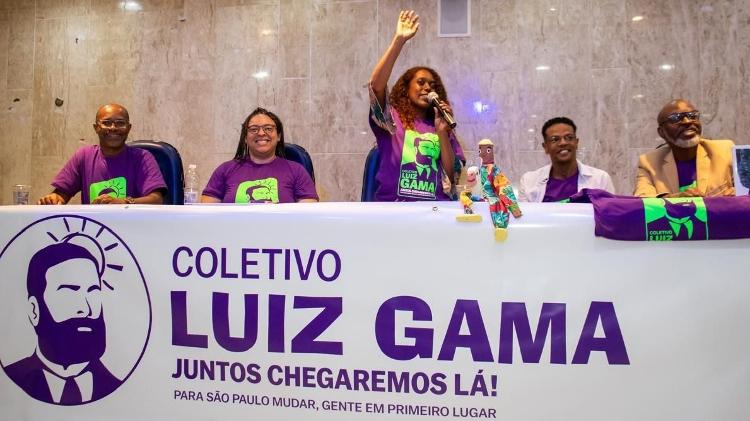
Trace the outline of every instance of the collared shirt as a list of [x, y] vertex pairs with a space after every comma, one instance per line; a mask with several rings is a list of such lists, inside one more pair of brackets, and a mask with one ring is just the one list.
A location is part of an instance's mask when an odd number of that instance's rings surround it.
[[[67, 378], [62, 378], [45, 368], [43, 372], [52, 398], [55, 403], [60, 403], [63, 391]], [[90, 371], [83, 369], [85, 370], [73, 378], [81, 394], [82, 402], [86, 402], [91, 401], [93, 392], [93, 376]], [[37, 353], [37, 355], [44, 365], [49, 366], [50, 362], [40, 353]]]
[[[548, 164], [536, 170], [525, 173], [521, 178], [519, 192], [519, 201], [526, 202], [540, 202], [544, 199], [552, 165]], [[610, 176], [607, 172], [593, 167], [588, 166], [577, 160], [578, 171], [579, 175], [577, 180], [578, 190], [585, 188], [601, 189], [614, 194], [615, 189]]]

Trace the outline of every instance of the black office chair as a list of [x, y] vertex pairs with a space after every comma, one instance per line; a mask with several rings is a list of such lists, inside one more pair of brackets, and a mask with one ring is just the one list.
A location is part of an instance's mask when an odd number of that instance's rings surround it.
[[129, 146], [144, 149], [150, 152], [155, 158], [158, 164], [166, 184], [168, 190], [164, 198], [164, 204], [180, 205], [184, 205], [184, 178], [182, 161], [179, 153], [176, 148], [166, 142], [147, 140], [138, 140], [127, 143]]
[[313, 164], [312, 160], [309, 154], [302, 146], [295, 144], [285, 142], [285, 146], [284, 153], [286, 159], [296, 162], [302, 165], [307, 171], [311, 177], [314, 183], [315, 179]]
[[375, 193], [380, 185], [376, 179], [380, 159], [379, 152], [376, 145], [369, 152], [366, 159], [364, 167], [361, 200], [363, 202], [375, 202]]

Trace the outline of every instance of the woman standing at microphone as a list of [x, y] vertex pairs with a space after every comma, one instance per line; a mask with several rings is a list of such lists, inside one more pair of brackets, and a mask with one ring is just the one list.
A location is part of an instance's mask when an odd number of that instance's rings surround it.
[[[415, 35], [419, 28], [419, 16], [413, 11], [400, 11], [395, 35], [388, 48], [375, 66], [369, 82], [371, 105], [369, 121], [380, 153], [380, 164], [376, 178], [379, 185], [374, 197], [379, 201], [452, 200], [452, 181], [461, 167], [460, 162], [464, 160], [462, 150], [449, 124], [442, 114], [452, 115], [452, 110], [448, 102], [446, 91], [437, 72], [425, 66], [414, 67], [404, 72], [387, 96], [387, 83], [395, 63], [405, 43]], [[433, 91], [440, 98], [431, 102], [429, 97]]]

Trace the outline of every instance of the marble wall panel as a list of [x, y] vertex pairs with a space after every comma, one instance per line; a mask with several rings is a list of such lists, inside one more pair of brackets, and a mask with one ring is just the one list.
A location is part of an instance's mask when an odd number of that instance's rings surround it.
[[368, 80], [377, 55], [375, 42], [377, 31], [373, 25], [351, 25], [351, 22], [373, 22], [376, 18], [376, 2], [343, 2], [341, 3], [316, 3], [313, 8], [311, 46], [311, 99], [312, 109], [319, 125], [312, 129], [318, 131], [311, 142], [312, 151], [332, 150], [338, 152], [347, 152], [354, 151], [365, 153], [369, 148], [347, 139], [331, 139], [328, 135], [331, 130], [339, 130], [343, 133], [355, 133], [369, 130], [366, 116], [369, 102], [367, 90], [363, 87]]
[[66, 19], [65, 51], [67, 55], [67, 71], [70, 76], [75, 75], [81, 77], [71, 77], [66, 81], [67, 87], [67, 93], [62, 107], [64, 115], [63, 135], [61, 139], [61, 157], [69, 157], [84, 144], [92, 143], [96, 138], [91, 125], [94, 119], [95, 108], [93, 111], [88, 99], [88, 87], [86, 75], [89, 71], [88, 50], [89, 18], [85, 16], [74, 16]]
[[701, 120], [703, 127], [703, 135], [708, 138], [719, 139], [736, 139], [738, 134], [737, 128], [738, 114], [743, 112], [739, 104], [741, 81], [739, 74], [738, 66], [707, 66], [701, 68], [702, 76], [702, 84], [701, 101], [693, 104], [701, 111]]
[[9, 12], [6, 10], [0, 10], [0, 90], [4, 91], [7, 89], [8, 71], [8, 52], [10, 29]]
[[317, 153], [311, 155], [315, 167], [316, 179], [316, 188], [321, 201], [359, 201], [361, 197], [362, 180], [363, 168], [367, 153], [355, 153], [351, 154], [347, 153]]
[[481, 0], [480, 5], [480, 26], [478, 30], [481, 55], [481, 70], [493, 72], [516, 71], [520, 70], [518, 61], [519, 53], [518, 28], [515, 15], [517, 0]]
[[168, 141], [179, 148], [183, 139], [180, 135], [183, 119], [179, 112], [181, 100], [180, 93], [184, 87], [181, 73], [183, 38], [185, 34], [183, 30], [182, 11], [168, 9], [141, 13], [140, 17], [138, 47], [137, 53], [138, 59], [134, 84], [135, 96], [135, 108], [140, 111], [130, 118], [143, 137]]
[[289, 143], [294, 143], [299, 145], [309, 151], [313, 151], [323, 143], [321, 142], [314, 142], [315, 137], [311, 134], [311, 123], [317, 120], [311, 109], [310, 91], [311, 83], [309, 79], [305, 78], [286, 78], [280, 80], [278, 102], [275, 112], [283, 122], [285, 133], [285, 141]]
[[8, 12], [9, 27], [7, 59], [7, 89], [32, 89], [33, 85], [34, 43], [34, 31], [35, 27], [34, 8], [29, 9], [13, 9]]
[[[747, 110], [747, 104], [750, 104], [750, 1], [742, 1], [737, 3], [737, 51], [733, 53], [738, 55], [738, 72], [740, 83], [738, 102], [738, 110]], [[737, 116], [738, 120], [737, 125], [737, 133], [736, 142], [744, 144], [750, 144], [750, 119], [746, 113], [739, 112]]]
[[630, 74], [626, 68], [613, 68], [611, 69], [597, 69], [593, 71], [594, 118], [595, 128], [592, 138], [579, 137], [579, 158], [589, 165], [606, 170], [612, 178], [616, 191], [621, 194], [630, 194], [633, 186], [626, 182], [634, 168], [633, 162], [629, 160], [628, 147], [628, 86]]
[[27, 9], [35, 9], [35, 2], [27, 0], [5, 0], [0, 3], [0, 10], [6, 10]]
[[216, 49], [214, 44], [216, 39], [215, 26], [215, 6], [212, 1], [198, 0], [185, 0], [184, 15], [178, 17], [182, 23], [182, 51], [180, 71], [182, 80], [205, 80], [212, 79], [214, 72], [214, 64], [216, 56]]
[[35, 193], [43, 186], [37, 185], [32, 176], [33, 171], [31, 153], [32, 112], [33, 108], [33, 90], [8, 90], [0, 89], [0, 100], [2, 101], [0, 111], [0, 162], [0, 204], [11, 204], [11, 186], [15, 184], [31, 184], [33, 189], [32, 196], [36, 197]]
[[209, 101], [204, 101], [203, 98], [213, 96], [214, 85], [212, 80], [197, 80], [195, 81], [184, 81], [179, 85], [179, 89], [176, 93], [175, 110], [175, 117], [179, 122], [176, 139], [164, 138], [157, 138], [174, 144], [180, 151], [184, 164], [193, 163], [200, 164], [200, 169], [203, 173], [211, 170], [202, 162], [209, 146], [213, 143], [214, 131], [214, 120], [213, 103]]
[[312, 5], [309, 1], [291, 0], [281, 0], [279, 9], [280, 15], [279, 31], [280, 49], [280, 76], [284, 78], [308, 78], [310, 74], [311, 37], [311, 27]]
[[[41, 20], [37, 22], [35, 34], [34, 83], [32, 157], [39, 157], [52, 156], [57, 157], [62, 155], [64, 138], [65, 116], [64, 102], [67, 98], [69, 77], [67, 48], [67, 19], [60, 19]], [[57, 105], [61, 100], [63, 105]]]
[[593, 68], [600, 68], [623, 67], [627, 66], [627, 44], [628, 22], [632, 21], [627, 15], [625, 2], [618, 0], [598, 0], [591, 3], [592, 29], [592, 46], [593, 50], [592, 63]]
[[139, 28], [140, 16], [134, 12], [95, 15], [88, 18], [89, 28], [88, 34], [80, 41], [86, 45], [88, 65], [87, 82], [88, 86], [116, 86], [121, 87], [132, 86], [135, 79], [138, 60], [139, 40]]
[[36, 19], [48, 19], [61, 18], [75, 16], [82, 16], [89, 13], [91, 0], [38, 0], [36, 3]]
[[271, 12], [266, 4], [216, 8], [216, 49], [214, 101], [214, 121], [215, 127], [214, 152], [234, 153], [242, 122], [251, 111], [259, 106], [272, 110], [276, 109], [276, 101], [278, 81], [278, 11]]

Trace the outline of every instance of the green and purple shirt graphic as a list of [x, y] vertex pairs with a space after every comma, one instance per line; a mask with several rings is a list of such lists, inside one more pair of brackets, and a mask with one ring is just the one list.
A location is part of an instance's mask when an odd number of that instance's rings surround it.
[[144, 196], [158, 189], [165, 189], [166, 185], [160, 170], [153, 156], [147, 151], [127, 146], [121, 153], [112, 157], [105, 157], [97, 144], [80, 148], [68, 161], [51, 183], [53, 187], [72, 197], [80, 191], [81, 195], [81, 203], [88, 204], [101, 194], [107, 194], [115, 198], [136, 197]]
[[595, 225], [595, 234], [609, 239], [633, 241], [687, 241], [750, 238], [750, 196], [729, 197], [647, 198], [614, 195], [603, 190], [593, 189], [584, 189], [570, 199], [575, 203], [591, 203], [594, 209]]
[[313, 199], [318, 200], [314, 182], [305, 169], [298, 163], [278, 157], [269, 163], [263, 164], [257, 164], [248, 159], [243, 161], [232, 160], [223, 163], [215, 170], [203, 192], [204, 195], [218, 199], [225, 203], [293, 203], [303, 199]]
[[[379, 187], [374, 196], [377, 201], [405, 201], [431, 200], [445, 201], [453, 199], [443, 190], [444, 173], [441, 162], [439, 138], [435, 132], [434, 122], [416, 119], [413, 129], [405, 129], [399, 115], [388, 103], [383, 110], [378, 104], [377, 100], [371, 95], [370, 126], [376, 137], [377, 146], [380, 153], [380, 163], [376, 177]], [[450, 141], [457, 160], [465, 161], [463, 151], [455, 136], [451, 133]]]

